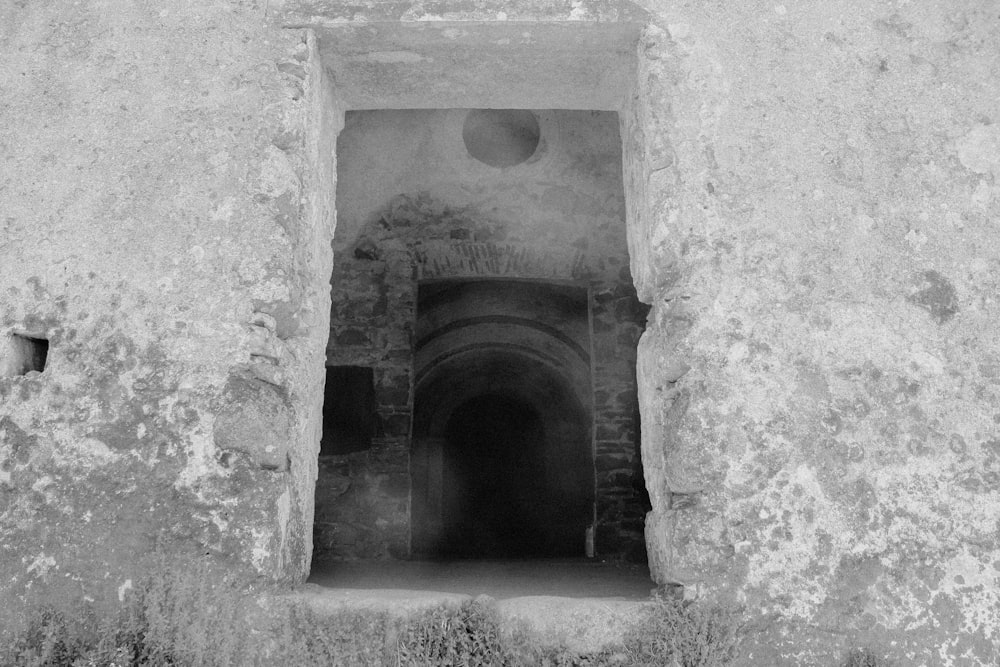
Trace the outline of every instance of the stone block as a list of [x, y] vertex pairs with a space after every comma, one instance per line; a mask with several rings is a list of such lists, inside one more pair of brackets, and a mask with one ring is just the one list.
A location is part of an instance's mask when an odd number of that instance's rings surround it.
[[633, 481], [633, 472], [631, 468], [628, 469], [611, 471], [598, 473], [596, 477], [597, 488], [603, 493], [611, 492], [613, 490], [618, 490], [623, 493], [629, 494], [632, 493]]
[[646, 514], [645, 526], [646, 549], [651, 576], [657, 585], [684, 583], [675, 580], [671, 568], [670, 536], [673, 532], [675, 524], [674, 512], [653, 510]]
[[595, 469], [598, 473], [622, 469], [631, 469], [633, 457], [629, 453], [623, 452], [615, 452], [613, 453], [599, 453], [595, 458]]
[[395, 473], [384, 476], [381, 480], [379, 485], [382, 492], [391, 498], [408, 500], [410, 492], [410, 478], [409, 473]]
[[399, 413], [381, 416], [382, 431], [386, 437], [394, 437], [405, 436], [409, 434], [410, 424], [411, 419], [409, 414], [400, 414]]
[[273, 470], [286, 470], [288, 466], [289, 444], [295, 440], [296, 423], [293, 408], [284, 389], [262, 381], [234, 375], [228, 381], [219, 400], [221, 405], [214, 422], [213, 436], [215, 445], [219, 450], [243, 452], [263, 468]]
[[626, 435], [622, 426], [618, 424], [603, 422], [599, 422], [596, 427], [596, 432], [595, 436], [598, 440], [607, 441], [624, 440]]
[[342, 346], [366, 346], [371, 344], [371, 339], [370, 334], [363, 330], [355, 328], [349, 328], [338, 331], [335, 336], [336, 344]]
[[502, 600], [496, 603], [499, 615], [513, 624], [525, 624], [547, 646], [562, 646], [582, 654], [595, 653], [621, 644], [626, 633], [639, 624], [649, 603], [601, 598], [597, 599], [532, 596]]
[[328, 467], [321, 466], [319, 472], [316, 484], [316, 507], [318, 512], [323, 508], [334, 502], [348, 491], [352, 484], [352, 480], [350, 476], [338, 472]]

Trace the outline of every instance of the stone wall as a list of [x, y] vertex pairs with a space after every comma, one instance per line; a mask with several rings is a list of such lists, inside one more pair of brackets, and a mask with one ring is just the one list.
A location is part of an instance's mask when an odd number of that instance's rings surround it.
[[997, 468], [998, 330], [998, 82], [1000, 18], [986, 3], [844, 3], [762, 3], [681, 9], [650, 1], [655, 20], [639, 43], [639, 75], [626, 192], [643, 194], [630, 200], [630, 248], [639, 296], [654, 307], [638, 355], [644, 462], [654, 508], [645, 525], [653, 573], [659, 581], [683, 583], [687, 594], [736, 599], [769, 621], [748, 652], [751, 664], [833, 664], [848, 643], [871, 643], [907, 664], [981, 665], [997, 660], [1000, 479]]
[[[10, 615], [25, 595], [71, 588], [114, 597], [155, 550], [204, 557], [254, 575], [299, 579], [308, 567], [330, 272], [334, 136], [343, 108], [429, 107], [596, 108], [621, 112], [630, 261], [639, 298], [653, 307], [638, 359], [643, 458], [653, 510], [644, 526], [653, 575], [659, 583], [684, 585], [685, 594], [741, 602], [756, 619], [746, 664], [833, 665], [849, 644], [872, 642], [904, 664], [977, 665], [996, 661], [1000, 502], [998, 305], [998, 15], [989, 2], [668, 3], [662, 0], [437, 4], [201, 1], [183, 7], [113, 1], [69, 4], [9, 3], [0, 6], [0, 351], [0, 590]], [[451, 251], [460, 238], [422, 249], [417, 267], [573, 266], [565, 249], [545, 255], [504, 243]], [[45, 370], [22, 374], [14, 335], [49, 340]], [[270, 415], [258, 440], [245, 438], [247, 405]], [[402, 387], [399, 375], [379, 379]]]
[[4, 4], [0, 11], [0, 152], [4, 156], [0, 202], [0, 357], [10, 352], [14, 334], [48, 339], [45, 371], [0, 376], [0, 585], [3, 613], [15, 613], [25, 595], [82, 589], [99, 598], [127, 586], [153, 554], [213, 559], [249, 576], [294, 582], [308, 572], [324, 341], [328, 319], [332, 193], [315, 186], [333, 179], [335, 122], [324, 96], [314, 46], [304, 31], [272, 29], [254, 3], [205, 2], [182, 9], [155, 3], [79, 3], [75, 5]]

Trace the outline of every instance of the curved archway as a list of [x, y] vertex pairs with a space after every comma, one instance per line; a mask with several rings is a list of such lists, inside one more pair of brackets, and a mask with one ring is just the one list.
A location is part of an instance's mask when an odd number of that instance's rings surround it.
[[421, 293], [418, 315], [412, 457], [411, 544], [414, 555], [480, 557], [583, 556], [586, 530], [593, 520], [594, 478], [591, 430], [590, 369], [586, 335], [586, 290], [541, 284], [484, 281], [435, 286]]
[[545, 516], [545, 501], [550, 495], [545, 464], [546, 436], [541, 417], [533, 405], [503, 394], [486, 394], [468, 400], [455, 410], [447, 424], [444, 446], [442, 521], [443, 532], [438, 548], [438, 552], [466, 556], [519, 556], [547, 552], [551, 534], [549, 517]]

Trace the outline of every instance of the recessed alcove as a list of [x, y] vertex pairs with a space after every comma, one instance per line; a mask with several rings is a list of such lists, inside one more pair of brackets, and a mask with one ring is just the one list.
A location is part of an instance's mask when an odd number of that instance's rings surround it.
[[620, 109], [627, 105], [639, 24], [502, 26], [486, 22], [453, 26], [372, 25], [320, 32], [318, 45], [343, 121], [336, 140], [336, 212], [328, 365], [371, 368], [376, 426], [370, 449], [323, 457], [320, 464], [315, 507], [313, 577], [317, 581], [339, 570], [330, 563], [447, 559], [569, 558], [632, 563], [645, 572], [643, 520], [648, 507], [640, 459], [635, 360], [646, 311], [638, 301], [629, 270]]
[[[331, 368], [366, 367], [373, 392], [371, 449], [353, 446], [358, 434], [325, 427], [324, 453], [317, 483], [315, 545], [316, 559], [579, 557], [590, 555], [642, 562], [644, 558], [643, 517], [648, 508], [638, 451], [635, 345], [644, 325], [645, 309], [638, 303], [628, 270], [619, 117], [612, 111], [549, 109], [386, 109], [348, 111], [338, 140], [337, 229], [335, 236], [330, 340], [326, 362]], [[507, 127], [488, 130], [493, 154], [520, 155], [522, 162], [499, 168], [469, 154], [469, 117]], [[347, 401], [354, 413], [364, 391], [347, 378], [328, 374], [328, 404]]]
[[45, 337], [23, 335], [14, 333], [9, 335], [0, 347], [0, 377], [11, 377], [44, 372], [48, 358], [49, 342]]
[[535, 153], [541, 138], [541, 131], [537, 117], [530, 110], [520, 109], [473, 109], [467, 113], [464, 121], [462, 134], [464, 143], [470, 155], [484, 164], [499, 168], [510, 167], [525, 162]]
[[587, 531], [594, 522], [594, 463], [592, 439], [592, 388], [587, 289], [575, 286], [535, 281], [491, 280], [436, 282], [419, 286], [414, 361], [414, 412], [411, 459], [411, 544], [414, 555], [476, 558], [585, 556]]
[[355, 366], [327, 366], [323, 414], [323, 435], [320, 447], [320, 456], [337, 456], [370, 449], [377, 429], [374, 378], [373, 368]]

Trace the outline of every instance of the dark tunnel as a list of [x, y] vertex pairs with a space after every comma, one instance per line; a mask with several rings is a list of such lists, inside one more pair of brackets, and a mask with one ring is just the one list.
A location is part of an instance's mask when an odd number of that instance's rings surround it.
[[418, 301], [417, 362], [413, 452], [411, 459], [414, 551], [416, 555], [481, 558], [584, 556], [586, 530], [593, 520], [594, 485], [590, 411], [586, 399], [590, 392], [585, 289], [510, 280], [437, 284], [421, 291]]
[[446, 554], [467, 557], [515, 557], [566, 550], [551, 530], [557, 525], [547, 511], [555, 499], [546, 479], [546, 433], [539, 414], [530, 404], [505, 396], [488, 394], [471, 399], [457, 408], [446, 426], [443, 459], [443, 533], [439, 551]]

